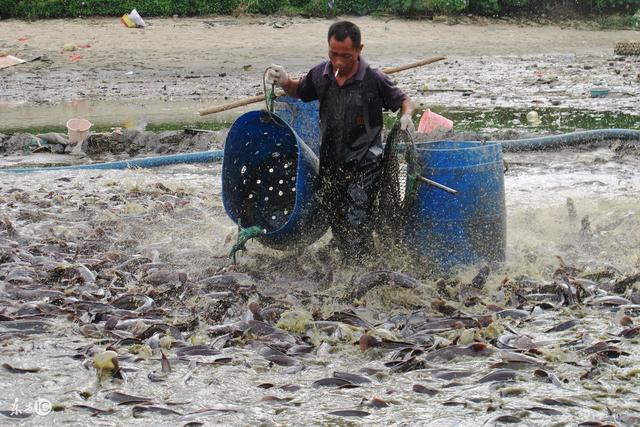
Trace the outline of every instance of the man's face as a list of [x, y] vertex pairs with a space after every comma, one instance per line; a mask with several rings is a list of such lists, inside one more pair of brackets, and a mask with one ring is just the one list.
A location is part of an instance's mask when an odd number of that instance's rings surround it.
[[363, 45], [357, 47], [353, 47], [351, 38], [349, 37], [342, 41], [339, 41], [332, 37], [329, 42], [329, 51], [328, 55], [333, 67], [334, 72], [339, 69], [339, 75], [347, 75], [351, 73], [357, 64], [360, 53], [362, 51]]

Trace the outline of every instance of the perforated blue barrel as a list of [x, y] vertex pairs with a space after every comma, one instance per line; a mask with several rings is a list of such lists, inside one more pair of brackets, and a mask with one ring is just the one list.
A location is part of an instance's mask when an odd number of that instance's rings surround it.
[[312, 150], [319, 157], [319, 149], [321, 140], [319, 116], [319, 101], [304, 102], [288, 96], [277, 97], [274, 103], [274, 112], [288, 124], [297, 134]]
[[286, 122], [276, 115], [261, 111], [251, 111], [238, 118], [229, 131], [225, 144], [222, 171], [222, 188], [223, 204], [227, 213], [232, 220], [243, 227], [260, 226], [268, 231], [257, 239], [263, 244], [276, 249], [284, 249], [311, 243], [319, 238], [326, 230], [326, 226], [322, 226], [316, 222], [318, 205], [315, 196], [318, 177], [318, 157]]
[[459, 191], [456, 196], [427, 184], [419, 183], [416, 201], [407, 218], [405, 233], [407, 244], [438, 269], [448, 271], [457, 266], [484, 262], [495, 263], [504, 261], [506, 246], [506, 215], [504, 189], [504, 168], [500, 143], [439, 141], [415, 145], [422, 164], [422, 176]]

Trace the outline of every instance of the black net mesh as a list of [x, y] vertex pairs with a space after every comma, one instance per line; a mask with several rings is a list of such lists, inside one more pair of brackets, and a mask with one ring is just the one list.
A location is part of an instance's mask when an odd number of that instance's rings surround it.
[[375, 216], [376, 230], [382, 239], [389, 242], [401, 243], [404, 226], [408, 212], [415, 200], [416, 192], [416, 185], [412, 175], [421, 170], [413, 139], [408, 132], [401, 130], [398, 121], [389, 132], [386, 138], [384, 154]]

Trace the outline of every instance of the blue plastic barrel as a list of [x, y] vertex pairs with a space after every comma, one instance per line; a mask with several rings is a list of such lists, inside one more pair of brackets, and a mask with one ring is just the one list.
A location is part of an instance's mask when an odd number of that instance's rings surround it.
[[317, 222], [317, 210], [319, 206], [315, 198], [319, 164], [318, 157], [287, 123], [275, 114], [264, 111], [251, 111], [239, 117], [230, 129], [226, 139], [222, 169], [222, 190], [223, 204], [228, 215], [236, 223], [244, 227], [259, 226], [267, 231], [257, 239], [263, 244], [276, 249], [284, 249], [311, 243], [316, 240], [325, 232], [327, 227]]
[[407, 243], [437, 270], [449, 271], [457, 266], [481, 263], [498, 263], [504, 261], [506, 246], [506, 215], [504, 189], [504, 168], [500, 143], [438, 141], [415, 145], [422, 165], [422, 176], [456, 190], [456, 195], [424, 183], [419, 184], [416, 201], [408, 214], [405, 233]]
[[318, 157], [321, 140], [319, 114], [319, 101], [306, 102], [287, 96], [277, 97], [274, 103], [274, 112], [290, 126], [296, 133], [312, 150]]

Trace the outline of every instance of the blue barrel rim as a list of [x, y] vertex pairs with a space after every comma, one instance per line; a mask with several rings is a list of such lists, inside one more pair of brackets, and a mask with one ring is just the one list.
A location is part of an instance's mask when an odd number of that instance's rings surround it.
[[[490, 141], [485, 142], [481, 141], [474, 141], [466, 140], [462, 141], [448, 140], [437, 140], [435, 141], [427, 141], [415, 143], [415, 149], [418, 151], [424, 151], [445, 152], [450, 151], [475, 150], [490, 147], [501, 147], [500, 142]], [[460, 145], [459, 147], [443, 148], [438, 146], [442, 144], [453, 144]]]

